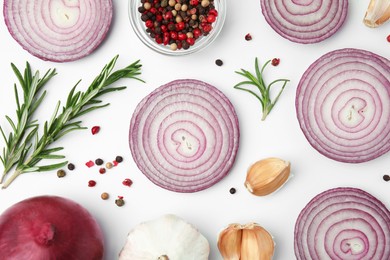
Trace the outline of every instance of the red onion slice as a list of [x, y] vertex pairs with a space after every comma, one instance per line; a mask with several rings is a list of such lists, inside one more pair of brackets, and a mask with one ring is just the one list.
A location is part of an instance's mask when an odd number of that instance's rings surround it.
[[129, 135], [129, 142], [132, 155], [138, 167], [152, 182], [161, 187], [175, 192], [196, 192], [207, 188], [218, 182], [230, 171], [235, 159], [239, 143], [239, 128], [237, 116], [233, 106], [225, 95], [213, 86], [197, 80], [176, 80], [160, 87], [143, 99], [137, 107], [131, 119]]
[[12, 37], [25, 49], [33, 55], [43, 60], [48, 60], [58, 62], [63, 62], [77, 60], [89, 54], [98, 47], [105, 37], [111, 23], [113, 11], [112, 4], [112, 0], [38, 0], [34, 1], [24, 0], [5, 0], [3, 10], [5, 22]]
[[310, 66], [304, 74], [298, 86], [296, 96], [296, 108], [298, 120], [302, 130], [310, 144], [322, 154], [332, 159], [343, 162], [354, 163], [364, 162], [377, 158], [390, 150], [390, 61], [371, 52], [355, 49], [341, 49], [329, 53], [321, 57]]
[[302, 211], [297, 219], [295, 227], [294, 242], [295, 254], [298, 260], [303, 259], [324, 259], [341, 260], [376, 259], [380, 260], [390, 259], [390, 212], [380, 201], [368, 193], [362, 190], [354, 188], [336, 188], [324, 192], [318, 195], [310, 201]]
[[336, 33], [345, 21], [348, 9], [348, 1], [344, 0], [305, 0], [301, 1], [293, 0], [261, 0], [262, 13], [268, 23], [278, 34], [287, 39], [294, 42], [306, 44], [314, 43], [322, 41]]

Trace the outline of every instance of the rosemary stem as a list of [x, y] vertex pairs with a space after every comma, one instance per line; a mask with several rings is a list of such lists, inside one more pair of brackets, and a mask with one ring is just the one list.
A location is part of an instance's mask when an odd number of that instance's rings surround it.
[[18, 176], [22, 174], [23, 173], [17, 170], [15, 170], [11, 176], [7, 178], [3, 185], [2, 184], [2, 189], [6, 189]]

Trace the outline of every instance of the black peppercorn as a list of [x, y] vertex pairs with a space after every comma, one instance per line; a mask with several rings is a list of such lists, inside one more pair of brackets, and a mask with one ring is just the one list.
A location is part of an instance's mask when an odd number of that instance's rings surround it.
[[61, 178], [66, 176], [66, 172], [63, 170], [61, 169], [57, 171], [57, 175], [60, 179]]
[[121, 156], [116, 156], [115, 161], [119, 163], [123, 162], [123, 157]]
[[231, 187], [229, 191], [231, 194], [235, 194], [236, 193], [236, 189], [232, 187], [232, 189]]
[[215, 62], [216, 65], [218, 66], [222, 66], [223, 65], [223, 61], [219, 59], [218, 58]]
[[383, 178], [384, 181], [390, 181], [390, 176], [388, 175], [384, 175]]
[[122, 207], [125, 203], [126, 202], [122, 199], [124, 198], [119, 198], [115, 200], [115, 204], [119, 207]]
[[101, 165], [105, 162], [101, 159], [99, 158], [95, 160], [95, 164], [97, 165]]
[[73, 170], [75, 169], [75, 165], [71, 163], [70, 162], [67, 166], [68, 169], [72, 171]]

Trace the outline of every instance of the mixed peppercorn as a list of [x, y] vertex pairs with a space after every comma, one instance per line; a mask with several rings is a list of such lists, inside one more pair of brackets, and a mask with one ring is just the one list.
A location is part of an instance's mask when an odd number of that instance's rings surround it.
[[214, 0], [141, 0], [141, 6], [139, 6], [138, 10], [141, 15], [141, 20], [145, 23], [146, 31], [157, 44], [169, 45], [171, 50], [188, 49], [193, 45], [194, 45], [197, 39], [203, 36], [207, 36], [213, 28], [213, 24], [216, 20], [219, 12], [215, 9]]

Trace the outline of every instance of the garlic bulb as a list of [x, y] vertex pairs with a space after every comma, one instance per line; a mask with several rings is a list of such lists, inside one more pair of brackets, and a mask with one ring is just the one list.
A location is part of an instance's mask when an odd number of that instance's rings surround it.
[[218, 248], [224, 260], [269, 260], [273, 257], [275, 246], [272, 236], [262, 227], [256, 223], [250, 223], [245, 225], [235, 224], [231, 224], [219, 234], [218, 243]]
[[269, 194], [275, 191], [281, 187], [288, 179], [290, 175], [290, 163], [281, 159], [277, 158], [269, 158], [258, 161], [249, 168], [245, 182], [245, 186], [249, 192], [255, 195], [260, 196], [264, 196]]
[[139, 224], [128, 234], [127, 240], [119, 255], [119, 260], [203, 260], [207, 260], [209, 255], [210, 249], [207, 239], [197, 230], [193, 226], [177, 216], [169, 214], [171, 215], [165, 215], [160, 218]]
[[371, 0], [364, 18], [364, 24], [368, 26], [369, 27], [377, 27], [384, 23], [385, 22], [390, 18], [390, 0]]

